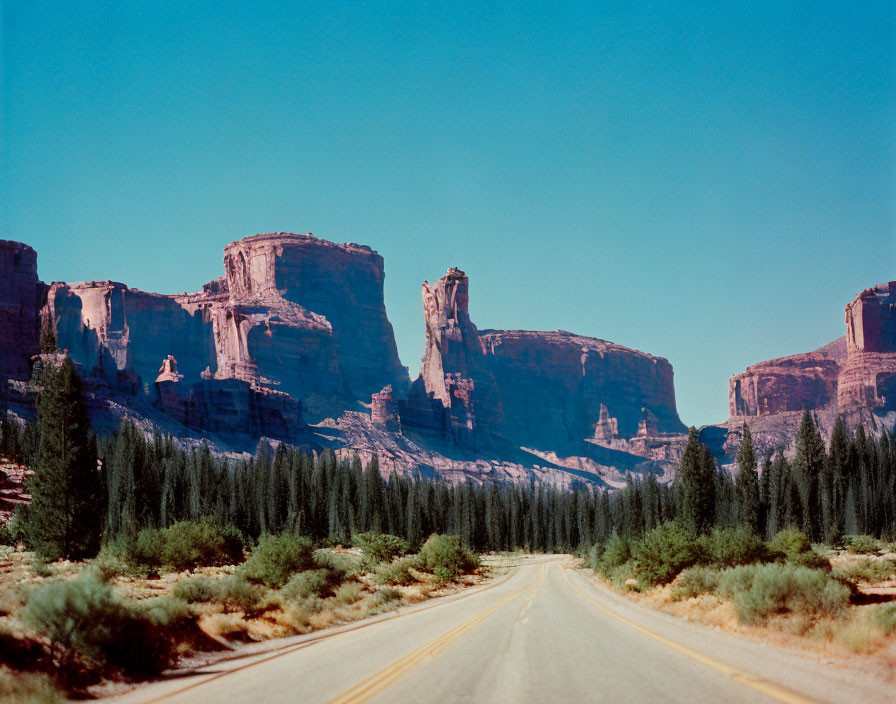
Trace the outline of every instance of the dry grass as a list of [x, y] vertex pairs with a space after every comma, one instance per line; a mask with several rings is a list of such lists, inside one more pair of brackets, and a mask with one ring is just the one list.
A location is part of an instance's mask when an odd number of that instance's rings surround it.
[[0, 665], [0, 702], [26, 702], [30, 704], [52, 704], [65, 701], [65, 695], [57, 688], [53, 679], [47, 675], [38, 673], [24, 673], [10, 670]]

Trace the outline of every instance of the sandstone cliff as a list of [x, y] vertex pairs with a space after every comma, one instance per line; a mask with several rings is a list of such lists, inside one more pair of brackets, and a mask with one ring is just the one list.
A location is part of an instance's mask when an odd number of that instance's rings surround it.
[[676, 412], [672, 368], [667, 360], [601, 340], [561, 331], [478, 330], [468, 315], [469, 280], [460, 269], [450, 269], [436, 284], [423, 283], [423, 302], [426, 331], [426, 346], [420, 374], [405, 402], [399, 404], [402, 427], [438, 434], [460, 447], [486, 449], [504, 445], [565, 452], [592, 451], [582, 443], [600, 435], [599, 426], [612, 427], [615, 435], [633, 439], [643, 422], [642, 436], [680, 433], [685, 429]]
[[37, 254], [30, 246], [17, 242], [0, 240], [0, 398], [4, 397], [8, 380], [27, 380], [30, 375], [30, 360], [39, 350], [39, 335], [40, 325], [38, 312], [42, 303], [43, 288], [37, 278]]

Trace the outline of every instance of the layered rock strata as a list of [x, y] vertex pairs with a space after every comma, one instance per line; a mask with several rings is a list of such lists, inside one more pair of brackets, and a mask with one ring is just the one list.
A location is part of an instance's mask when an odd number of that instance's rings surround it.
[[896, 280], [867, 289], [859, 294], [846, 308], [846, 328], [847, 358], [840, 375], [837, 398], [839, 406], [844, 411], [861, 408], [878, 409], [885, 411], [896, 410]]

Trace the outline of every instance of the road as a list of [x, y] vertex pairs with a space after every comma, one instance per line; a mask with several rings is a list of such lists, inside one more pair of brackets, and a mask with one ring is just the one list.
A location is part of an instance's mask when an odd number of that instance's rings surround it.
[[446, 603], [432, 602], [417, 611], [274, 653], [211, 666], [191, 676], [157, 682], [119, 698], [120, 702], [215, 704], [222, 702], [288, 702], [344, 704], [418, 702], [442, 703], [461, 702], [736, 702], [893, 701], [895, 690], [856, 672], [820, 663], [817, 657], [764, 645], [760, 642], [716, 631], [634, 605], [598, 586], [562, 558], [534, 558], [491, 586]]

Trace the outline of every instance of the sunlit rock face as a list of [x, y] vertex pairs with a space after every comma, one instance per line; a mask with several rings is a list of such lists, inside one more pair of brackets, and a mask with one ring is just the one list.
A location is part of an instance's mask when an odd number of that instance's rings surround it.
[[676, 413], [672, 368], [667, 360], [605, 341], [561, 331], [478, 330], [468, 316], [469, 282], [464, 272], [452, 268], [436, 284], [423, 283], [423, 300], [426, 329], [426, 346], [419, 378], [414, 382], [406, 403], [401, 406], [402, 425], [439, 433], [461, 446], [487, 447], [499, 442], [538, 448], [558, 448], [594, 437], [604, 412], [604, 426], [613, 428], [613, 433], [630, 437], [636, 435], [644, 407], [656, 417], [656, 433], [677, 433], [684, 429]]
[[[372, 393], [389, 385], [402, 392], [408, 388], [407, 369], [399, 363], [392, 327], [386, 316], [383, 295], [384, 270], [382, 258], [370, 248], [353, 244], [338, 245], [307, 235], [280, 233], [244, 238], [225, 247], [223, 275], [192, 294], [162, 295], [143, 292], [112, 281], [52, 284], [48, 293], [45, 314], [55, 322], [60, 347], [67, 349], [83, 371], [115, 388], [158, 404], [164, 388], [168, 401], [160, 406], [183, 423], [202, 429], [227, 430], [244, 422], [244, 432], [282, 435], [299, 426], [300, 408], [313, 423], [349, 410], [361, 410]], [[156, 382], [161, 362], [175, 358], [179, 378]]]
[[0, 240], [0, 342], [0, 396], [4, 394], [8, 379], [25, 380], [30, 376], [31, 358], [39, 352], [39, 332], [40, 328], [38, 312], [42, 303], [43, 287], [37, 276], [37, 254], [30, 246], [17, 242]]
[[820, 409], [836, 403], [837, 397], [838, 379], [845, 350], [843, 338], [814, 352], [789, 356], [759, 363], [748, 367], [745, 372], [733, 376], [729, 383], [729, 416], [733, 418], [772, 415], [784, 412]]
[[215, 330], [219, 376], [277, 381], [277, 388], [301, 400], [311, 421], [333, 416], [356, 405], [389, 384], [400, 393], [408, 388], [407, 370], [400, 362], [391, 324], [386, 315], [383, 292], [384, 266], [382, 257], [367, 246], [352, 244], [336, 244], [307, 235], [280, 233], [248, 237], [225, 247], [225, 284], [229, 292], [229, 311], [216, 313]]
[[859, 408], [878, 409], [882, 411], [896, 411], [896, 280], [864, 290], [846, 308], [846, 326], [847, 358], [839, 378], [838, 400], [840, 408], [846, 411]]

